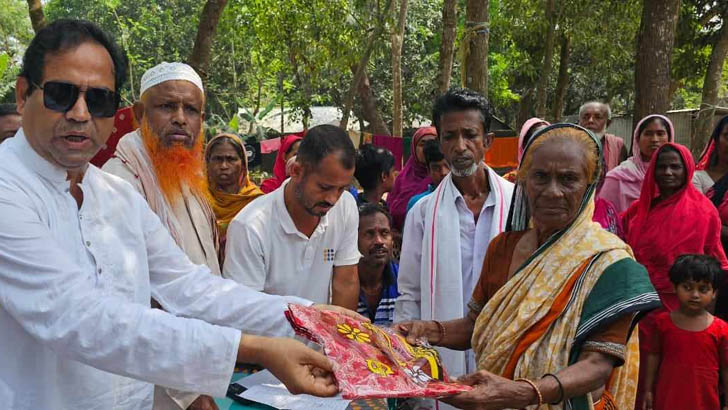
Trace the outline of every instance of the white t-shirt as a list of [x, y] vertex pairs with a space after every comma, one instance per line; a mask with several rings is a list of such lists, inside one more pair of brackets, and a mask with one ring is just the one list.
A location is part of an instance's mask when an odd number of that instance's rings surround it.
[[707, 172], [703, 170], [697, 170], [694, 174], [692, 181], [693, 185], [700, 191], [704, 194], [707, 193], [709, 189], [713, 186], [715, 182], [713, 180]]
[[317, 303], [329, 303], [333, 266], [347, 266], [357, 264], [361, 256], [358, 250], [358, 210], [353, 196], [345, 191], [336, 203], [320, 221], [310, 238], [298, 231], [284, 203], [284, 191], [287, 181], [276, 190], [250, 203], [232, 220], [228, 228], [223, 276], [232, 279], [249, 287], [270, 294], [304, 297]]

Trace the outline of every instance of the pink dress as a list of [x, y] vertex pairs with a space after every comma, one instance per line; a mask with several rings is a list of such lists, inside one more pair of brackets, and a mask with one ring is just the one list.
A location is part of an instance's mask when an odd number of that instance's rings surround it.
[[670, 409], [693, 409], [697, 410], [720, 409], [719, 394], [719, 368], [728, 364], [728, 324], [716, 317], [706, 329], [701, 331], [690, 331], [679, 328], [672, 322], [669, 312], [662, 312], [655, 317], [656, 328], [649, 349], [650, 353], [659, 353], [661, 361], [655, 386], [653, 405], [655, 410]]

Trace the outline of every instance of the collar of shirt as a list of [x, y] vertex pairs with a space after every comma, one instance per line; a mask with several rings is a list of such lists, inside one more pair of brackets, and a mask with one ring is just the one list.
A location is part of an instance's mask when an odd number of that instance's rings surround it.
[[68, 188], [69, 184], [68, 179], [68, 170], [50, 162], [38, 154], [30, 144], [21, 127], [12, 141], [20, 157], [24, 159], [27, 166], [42, 177], [50, 182], [55, 186], [63, 189]]
[[[271, 194], [275, 196], [275, 204], [279, 217], [278, 219], [282, 227], [287, 234], [297, 235], [308, 240], [321, 233], [324, 232], [328, 224], [328, 213], [320, 218], [320, 220], [316, 228], [310, 238], [306, 236], [298, 230], [287, 209], [285, 203], [284, 194], [285, 188], [290, 181], [288, 178], [282, 185], [282, 186]], [[332, 207], [328, 212], [332, 212], [334, 207]]]
[[[490, 207], [495, 207], [496, 203], [496, 195], [493, 189], [490, 190], [481, 210], [480, 213], [481, 214]], [[470, 211], [461, 192], [458, 189], [455, 199], [455, 203], [458, 210], [462, 211], [466, 211], [470, 212]]]

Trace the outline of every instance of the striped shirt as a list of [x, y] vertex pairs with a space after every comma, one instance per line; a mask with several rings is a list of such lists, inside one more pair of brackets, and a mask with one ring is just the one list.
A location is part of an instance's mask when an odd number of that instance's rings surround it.
[[394, 307], [396, 299], [399, 295], [397, 288], [398, 263], [394, 262], [390, 262], [385, 269], [383, 274], [384, 280], [384, 284], [380, 301], [373, 316], [370, 314], [370, 310], [367, 301], [366, 296], [362, 290], [360, 293], [359, 302], [357, 308], [357, 312], [362, 315], [369, 318], [373, 324], [383, 326], [389, 326], [393, 323], [394, 313]]

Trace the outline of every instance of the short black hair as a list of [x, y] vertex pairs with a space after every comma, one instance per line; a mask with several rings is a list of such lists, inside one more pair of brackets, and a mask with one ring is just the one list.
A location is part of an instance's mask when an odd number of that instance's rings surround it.
[[723, 282], [723, 275], [724, 273], [720, 264], [714, 257], [708, 255], [694, 254], [686, 254], [678, 257], [673, 264], [669, 271], [669, 278], [672, 284], [676, 286], [689, 280], [697, 282], [706, 282], [711, 283], [713, 290], [717, 290]]
[[347, 133], [339, 127], [327, 124], [323, 124], [314, 127], [308, 130], [299, 147], [297, 154], [297, 161], [306, 166], [315, 169], [324, 158], [333, 153], [338, 154], [340, 162], [345, 169], [351, 169], [355, 167], [356, 150]]
[[387, 209], [381, 205], [377, 203], [367, 203], [369, 202], [361, 204], [358, 209], [359, 211], [359, 216], [360, 220], [364, 217], [373, 215], [377, 213], [380, 213], [387, 217], [391, 229], [393, 223], [391, 215]]
[[371, 144], [365, 144], [359, 147], [356, 158], [356, 167], [354, 175], [361, 186], [366, 190], [373, 190], [381, 183], [381, 176], [391, 171], [395, 163], [395, 157], [388, 149], [377, 147]]
[[439, 140], [435, 139], [436, 140], [427, 140], [424, 145], [423, 150], [426, 165], [429, 169], [430, 164], [432, 163], [441, 161], [445, 159], [444, 155], [441, 150]]
[[19, 75], [27, 80], [29, 84], [27, 95], [31, 94], [37, 85], [41, 85], [46, 56], [75, 48], [86, 42], [96, 42], [103, 46], [108, 52], [114, 65], [115, 89], [118, 95], [120, 89], [126, 81], [128, 60], [126, 55], [109, 34], [93, 23], [85, 20], [69, 19], [59, 19], [39, 30], [28, 47], [23, 57], [22, 69]]
[[433, 107], [433, 121], [439, 135], [442, 135], [440, 129], [440, 124], [442, 116], [447, 113], [464, 111], [469, 110], [477, 110], [480, 114], [483, 127], [485, 134], [489, 132], [491, 120], [493, 116], [493, 111], [491, 106], [487, 99], [479, 93], [470, 89], [460, 88], [452, 88], [443, 95], [437, 98]]
[[17, 108], [17, 105], [14, 103], [2, 103], [4, 104], [0, 104], [0, 117], [11, 115], [22, 115], [18, 112]]

